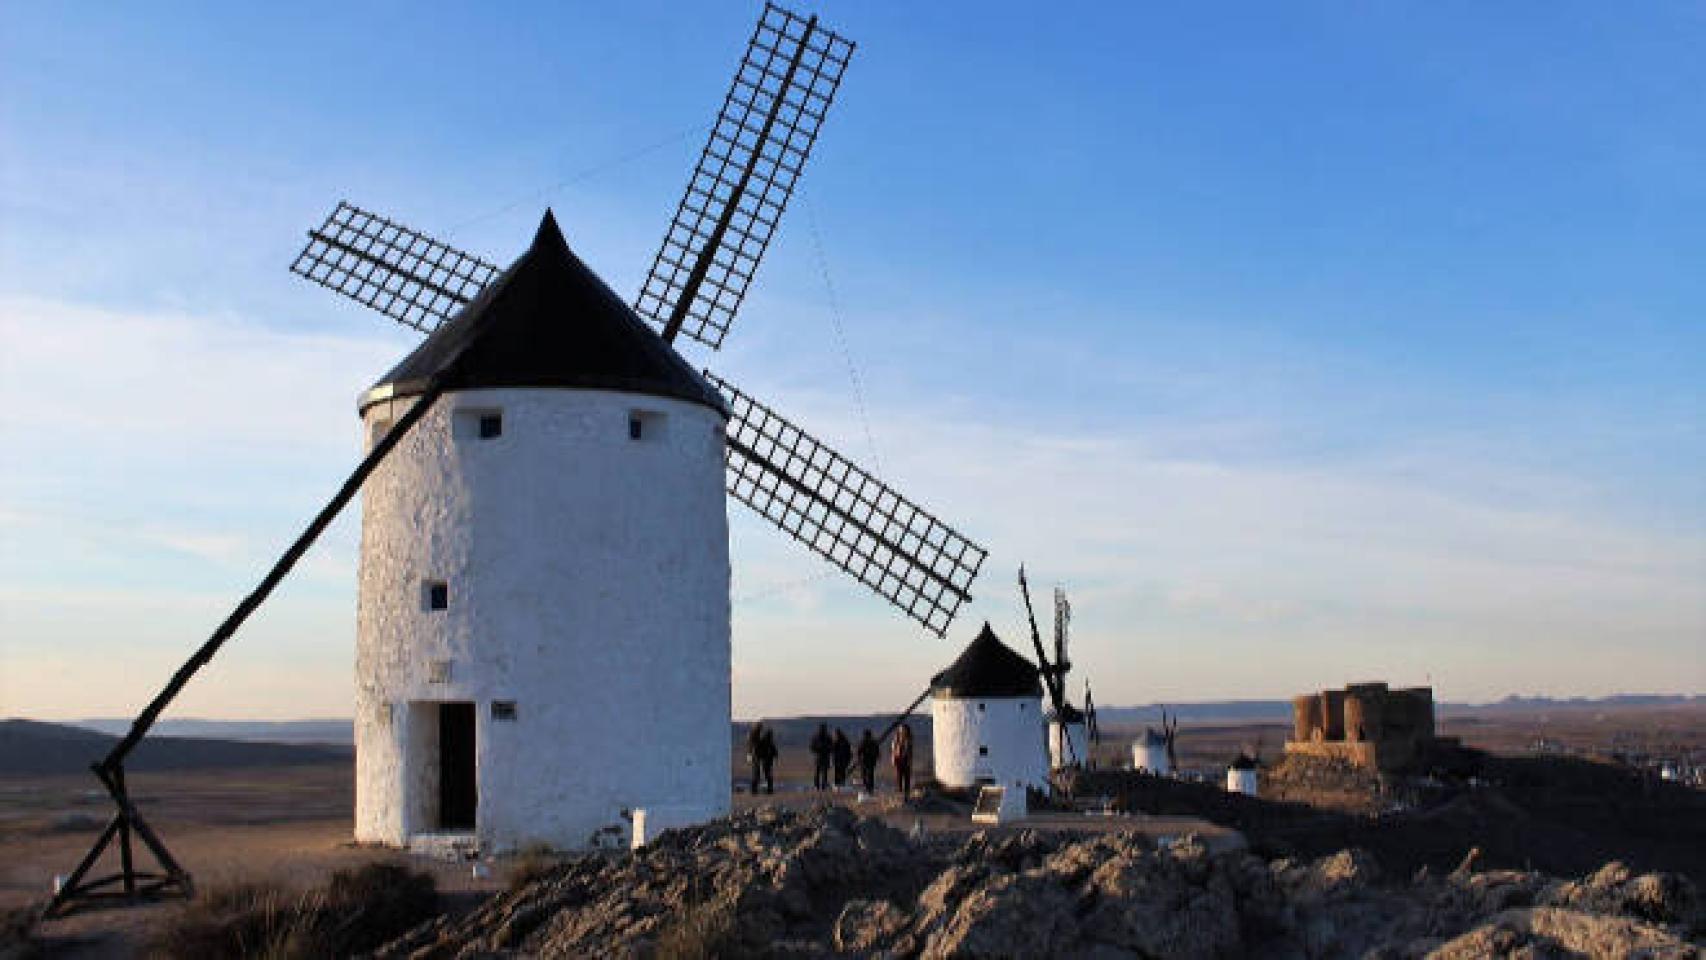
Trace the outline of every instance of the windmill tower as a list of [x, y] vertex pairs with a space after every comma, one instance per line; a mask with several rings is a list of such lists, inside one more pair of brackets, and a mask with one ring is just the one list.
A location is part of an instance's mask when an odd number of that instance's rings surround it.
[[1023, 798], [1025, 787], [1047, 788], [1048, 769], [1042, 734], [1042, 684], [1037, 667], [1001, 642], [986, 622], [978, 635], [952, 664], [931, 678], [933, 771], [938, 782], [952, 788], [969, 788], [983, 783], [1007, 787]]
[[[728, 541], [723, 489], [939, 636], [946, 634], [986, 551], [727, 380], [689, 365], [674, 348], [678, 335], [720, 348], [817, 136], [854, 45], [809, 19], [767, 4], [640, 294], [630, 308], [574, 255], [548, 213], [527, 251], [506, 270], [358, 207], [340, 202], [293, 264], [292, 270], [429, 336], [360, 400], [370, 442], [396, 445], [365, 491], [357, 643], [357, 839], [397, 844], [465, 842], [497, 850], [537, 842], [574, 849], [644, 809], [647, 823], [699, 823], [729, 809], [730, 638]], [[411, 416], [415, 432], [399, 441], [390, 435]]]
[[1043, 683], [1049, 698], [1049, 710], [1047, 714], [1047, 739], [1051, 769], [1059, 769], [1086, 764], [1090, 756], [1087, 718], [1085, 713], [1070, 703], [1067, 697], [1066, 680], [1071, 667], [1067, 652], [1067, 636], [1071, 612], [1064, 590], [1057, 588], [1054, 594], [1054, 658], [1051, 662], [1044, 647], [1038, 627], [1023, 566], [1021, 566], [1018, 579]]

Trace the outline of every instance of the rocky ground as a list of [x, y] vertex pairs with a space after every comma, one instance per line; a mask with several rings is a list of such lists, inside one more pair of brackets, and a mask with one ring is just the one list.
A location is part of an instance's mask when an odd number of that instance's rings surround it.
[[1136, 834], [1006, 831], [957, 837], [916, 837], [839, 806], [806, 811], [761, 808], [706, 827], [671, 833], [637, 855], [574, 858], [495, 897], [469, 914], [426, 924], [380, 951], [383, 957], [860, 955], [878, 957], [1093, 956], [1220, 957], [1697, 957], [1706, 921], [1694, 886], [1677, 874], [1634, 874], [1616, 862], [1575, 881], [1515, 870], [1479, 870], [1473, 858], [1453, 871], [1384, 876], [1370, 856], [1351, 849], [1314, 860], [1268, 860], [1246, 852], [1214, 855], [1191, 837], [1161, 846]]

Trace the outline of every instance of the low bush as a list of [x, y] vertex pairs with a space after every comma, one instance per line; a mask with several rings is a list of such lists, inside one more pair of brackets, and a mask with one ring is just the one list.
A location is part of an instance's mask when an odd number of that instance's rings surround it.
[[42, 947], [34, 934], [36, 922], [39, 914], [40, 907], [22, 907], [0, 911], [0, 960], [33, 960], [44, 955]]
[[260, 957], [284, 960], [346, 956], [371, 951], [438, 913], [438, 899], [432, 875], [391, 864], [373, 863], [355, 869], [338, 871], [324, 887], [296, 893], [270, 884], [244, 883], [207, 890], [159, 926], [148, 945], [147, 954], [158, 957], [193, 957], [221, 960]]

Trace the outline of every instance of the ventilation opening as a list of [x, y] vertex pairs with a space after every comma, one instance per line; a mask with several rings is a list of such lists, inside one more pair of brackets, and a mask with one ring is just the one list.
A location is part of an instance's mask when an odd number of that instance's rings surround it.
[[664, 436], [666, 421], [665, 415], [659, 412], [640, 410], [630, 410], [628, 420], [628, 435], [630, 440], [641, 442], [655, 442]]
[[382, 441], [393, 425], [393, 421], [387, 418], [373, 422], [371, 426], [368, 438], [370, 450]]
[[492, 719], [496, 721], [514, 722], [517, 718], [517, 709], [515, 701], [492, 701], [490, 710]]
[[448, 585], [446, 581], [440, 580], [425, 580], [422, 584], [422, 608], [429, 611], [442, 611], [448, 609]]
[[475, 705], [470, 702], [448, 702], [438, 704], [438, 807], [437, 828], [444, 830], [472, 830], [475, 825], [477, 802]]
[[453, 434], [458, 441], [476, 441], [497, 439], [503, 436], [505, 423], [502, 410], [497, 408], [467, 408], [456, 410], [453, 416]]

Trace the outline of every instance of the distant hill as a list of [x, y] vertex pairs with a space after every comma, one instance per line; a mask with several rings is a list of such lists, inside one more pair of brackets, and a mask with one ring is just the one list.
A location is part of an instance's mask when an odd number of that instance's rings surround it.
[[[225, 740], [309, 744], [353, 744], [353, 721], [349, 719], [313, 719], [278, 721], [190, 719], [165, 719], [158, 722], [152, 733], [163, 736], [205, 738]], [[72, 725], [120, 737], [128, 732], [132, 721], [127, 718], [93, 718], [74, 721]]]
[[[138, 771], [302, 765], [349, 762], [352, 753], [348, 746], [319, 745], [315, 746], [192, 738], [151, 736], [140, 744], [124, 765], [128, 771]], [[69, 725], [12, 719], [0, 721], [0, 775], [41, 775], [86, 772], [90, 764], [106, 755], [119, 738]]]
[[[190, 719], [165, 719], [155, 727], [155, 736], [280, 744], [352, 746], [353, 721], [335, 718], [277, 721]], [[1501, 716], [1510, 714], [1698, 705], [1706, 708], [1706, 696], [1630, 694], [1599, 698], [1557, 698], [1509, 696], [1488, 704], [1440, 703], [1436, 709], [1442, 717]], [[1189, 724], [1219, 723], [1242, 724], [1291, 722], [1290, 700], [1254, 699], [1168, 703], [1167, 709]], [[892, 714], [774, 717], [781, 743], [804, 746], [820, 720], [842, 728], [855, 740], [866, 725], [878, 733], [893, 719]], [[1098, 706], [1099, 721], [1110, 726], [1128, 727], [1159, 724], [1161, 704], [1129, 706]], [[128, 732], [130, 719], [95, 718], [76, 721], [71, 726], [115, 736]], [[925, 702], [915, 716], [914, 734], [928, 735], [929, 703]], [[750, 719], [735, 722], [736, 742], [741, 742]]]

